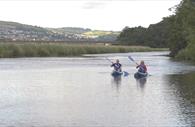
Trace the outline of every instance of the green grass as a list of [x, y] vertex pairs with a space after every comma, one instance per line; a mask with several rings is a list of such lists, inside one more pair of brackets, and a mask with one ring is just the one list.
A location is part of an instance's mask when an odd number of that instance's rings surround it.
[[108, 35], [112, 34], [119, 35], [119, 32], [103, 31], [97, 30], [95, 30], [93, 31], [85, 32], [84, 35], [89, 36], [101, 36]]
[[163, 51], [168, 49], [150, 48], [151, 47], [134, 46], [108, 46], [92, 44], [72, 44], [52, 43], [0, 43], [0, 58], [7, 58], [26, 57], [56, 57], [75, 56], [79, 56], [83, 54], [90, 54], [109, 53], [116, 53], [135, 52], [156, 51]]

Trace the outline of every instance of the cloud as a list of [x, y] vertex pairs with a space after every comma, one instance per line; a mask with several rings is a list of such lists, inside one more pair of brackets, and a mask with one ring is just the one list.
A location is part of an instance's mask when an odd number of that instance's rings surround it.
[[0, 0], [1, 1], [26, 1], [24, 2], [31, 1], [56, 1], [54, 2], [61, 1], [67, 1], [65, 2], [70, 1], [68, 2], [73, 1], [80, 2], [84, 2], [88, 1], [85, 6], [89, 5], [87, 6], [93, 5], [93, 7], [96, 3], [98, 8], [99, 5], [103, 5], [104, 3], [102, 2], [106, 2], [119, 1], [182, 1], [180, 0]]
[[85, 9], [90, 9], [103, 8], [107, 5], [106, 4], [105, 2], [101, 2], [93, 1], [95, 2], [89, 1], [91, 2], [87, 2], [83, 4], [82, 8]]
[[[180, 0], [86, 0], [88, 1], [84, 0], [71, 0], [74, 1], [83, 1], [84, 3], [82, 7], [84, 9], [96, 9], [103, 8], [107, 5], [111, 3], [109, 2], [126, 2], [135, 1], [133, 2], [138, 1], [136, 2], [140, 1], [138, 2], [142, 1], [144, 2], [148, 1], [152, 2], [150, 1], [156, 1], [154, 2], [158, 1], [162, 1], [160, 2], [165, 1], [182, 1]], [[66, 1], [70, 1], [68, 0], [63, 0]]]

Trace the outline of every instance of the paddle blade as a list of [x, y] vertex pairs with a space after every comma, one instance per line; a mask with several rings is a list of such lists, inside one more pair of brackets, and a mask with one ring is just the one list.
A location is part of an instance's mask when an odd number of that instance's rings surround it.
[[123, 70], [124, 76], [128, 76], [130, 74], [128, 72], [124, 71]]
[[134, 62], [134, 59], [130, 56], [128, 56], [129, 59]]

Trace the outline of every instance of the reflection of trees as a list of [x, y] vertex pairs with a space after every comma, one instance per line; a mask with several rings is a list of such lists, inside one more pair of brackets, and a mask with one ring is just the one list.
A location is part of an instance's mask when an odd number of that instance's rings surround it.
[[179, 103], [180, 109], [186, 122], [190, 125], [195, 125], [195, 73], [191, 73], [187, 74], [182, 74], [172, 75], [166, 76], [167, 85], [169, 86], [169, 89], [172, 89], [173, 94], [176, 96]]
[[191, 73], [189, 74], [171, 75], [167, 76], [167, 78], [169, 82], [170, 85], [174, 85], [176, 88], [176, 92], [177, 96], [180, 96], [185, 99], [189, 101], [191, 102], [189, 103], [195, 104], [195, 73]]

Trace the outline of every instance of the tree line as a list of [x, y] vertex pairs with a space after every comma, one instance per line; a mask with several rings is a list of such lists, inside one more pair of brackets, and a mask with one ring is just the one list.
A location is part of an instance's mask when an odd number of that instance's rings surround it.
[[169, 9], [175, 11], [174, 15], [168, 16], [170, 17], [164, 17], [162, 21], [156, 24], [151, 24], [148, 28], [140, 27], [142, 26], [132, 28], [126, 27], [124, 28], [120, 34], [117, 39], [120, 43], [128, 45], [141, 45], [153, 47], [168, 47], [170, 50], [170, 56], [186, 60], [190, 60], [195, 61], [195, 0], [182, 0], [180, 4], [175, 6]]

